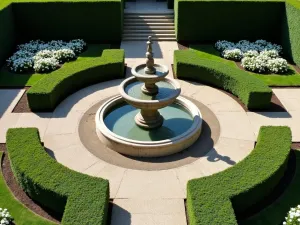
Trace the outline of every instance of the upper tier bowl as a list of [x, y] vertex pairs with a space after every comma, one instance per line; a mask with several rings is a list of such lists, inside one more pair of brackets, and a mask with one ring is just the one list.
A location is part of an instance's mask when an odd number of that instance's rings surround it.
[[144, 71], [145, 67], [146, 69], [146, 64], [140, 64], [140, 65], [133, 67], [131, 71], [132, 75], [136, 77], [139, 81], [146, 83], [155, 83], [164, 80], [164, 78], [168, 75], [169, 71], [168, 67], [164, 65], [158, 64], [154, 64], [155, 72], [156, 70], [155, 74], [146, 74]]
[[[119, 87], [119, 91], [121, 95], [127, 103], [135, 107], [136, 108], [144, 110], [155, 110], [166, 107], [167, 106], [173, 103], [180, 94], [181, 92], [181, 88], [179, 84], [176, 80], [168, 78], [163, 78], [162, 82], [166, 82], [173, 86], [173, 90], [171, 91], [169, 95], [157, 100], [144, 100], [136, 98], [131, 96], [125, 91], [127, 86], [135, 82], [137, 82], [137, 78], [133, 77], [130, 77], [125, 80], [121, 83]], [[153, 75], [148, 75], [151, 76]]]

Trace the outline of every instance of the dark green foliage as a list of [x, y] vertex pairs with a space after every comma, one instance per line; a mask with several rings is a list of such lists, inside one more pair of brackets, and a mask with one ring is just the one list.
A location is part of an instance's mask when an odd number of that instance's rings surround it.
[[300, 66], [300, 39], [299, 41], [300, 33], [300, 2], [296, 0], [287, 0], [286, 3], [286, 11], [285, 16], [283, 20], [282, 37], [282, 43], [285, 55], [292, 61], [296, 63], [296, 64]]
[[175, 73], [178, 78], [189, 79], [194, 80], [217, 87], [230, 92], [235, 95], [245, 104], [248, 109], [264, 109], [269, 107], [270, 105], [272, 94], [272, 90], [262, 81], [237, 68], [234, 68], [220, 62], [201, 58], [193, 51], [181, 51], [177, 50], [174, 54], [174, 65]]
[[88, 1], [84, 2], [68, 1], [58, 2], [38, 1], [22, 3], [22, 2], [13, 3], [13, 7], [17, 32], [18, 41], [22, 42], [34, 39], [50, 40], [63, 39], [68, 40], [78, 38], [84, 39], [87, 42], [104, 42], [108, 43], [121, 40], [123, 27], [123, 4], [121, 0], [101, 1]]
[[2, 66], [11, 53], [14, 47], [15, 43], [15, 36], [14, 19], [13, 15], [12, 6], [10, 5], [6, 6], [2, 9], [0, 4], [0, 67]]
[[180, 41], [199, 42], [208, 41], [212, 42], [223, 39], [234, 41], [245, 39], [251, 40], [260, 39], [266, 39], [270, 41], [279, 42], [280, 26], [284, 9], [284, 2], [268, 1], [225, 1], [179, 0], [175, 0], [175, 19], [177, 40]]
[[36, 111], [52, 111], [64, 99], [69, 95], [84, 87], [104, 81], [121, 78], [124, 78], [124, 50], [104, 50], [100, 58], [92, 58], [88, 60], [77, 62], [75, 61], [72, 67], [64, 67], [52, 73], [47, 77], [39, 81], [32, 87], [31, 87], [27, 93], [28, 101], [31, 110]]
[[167, 0], [167, 4], [169, 9], [173, 9], [174, 7], [174, 0]]
[[211, 176], [198, 179], [189, 180], [187, 187], [187, 206], [190, 225], [216, 224], [229, 225], [238, 225], [235, 216], [235, 212], [242, 212], [268, 195], [278, 183], [284, 174], [287, 165], [291, 144], [291, 132], [289, 127], [261, 127], [256, 146], [249, 156], [236, 165], [224, 171]]
[[14, 129], [9, 129], [7, 133], [7, 150], [14, 174], [17, 180], [26, 193], [33, 199], [43, 205], [57, 212], [63, 213], [62, 225], [102, 225], [106, 224], [109, 195], [109, 182], [103, 179], [92, 177], [73, 171], [58, 163], [47, 154], [40, 142], [39, 134], [37, 128], [18, 128]]

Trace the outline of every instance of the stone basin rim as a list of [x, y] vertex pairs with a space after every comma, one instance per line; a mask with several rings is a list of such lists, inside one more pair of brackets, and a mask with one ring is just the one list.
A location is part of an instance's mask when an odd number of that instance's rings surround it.
[[[120, 94], [111, 98], [104, 103], [98, 110], [95, 118], [97, 134], [100, 131], [105, 137], [119, 143], [126, 145], [131, 145], [137, 147], [146, 147], [150, 148], [153, 147], [155, 148], [161, 146], [168, 145], [185, 140], [194, 135], [199, 131], [201, 132], [202, 122], [202, 116], [200, 110], [192, 102], [188, 100], [183, 97], [178, 97], [174, 103], [182, 106], [189, 112], [193, 119], [193, 122], [190, 128], [183, 133], [179, 135], [172, 138], [158, 141], [140, 141], [127, 138], [121, 136], [116, 134], [110, 130], [106, 125], [104, 121], [105, 116], [108, 111], [113, 107], [125, 101]], [[200, 132], [199, 135], [200, 137]]]
[[140, 64], [138, 65], [133, 67], [131, 70], [132, 75], [134, 75], [138, 80], [139, 78], [145, 80], [150, 79], [148, 80], [158, 79], [158, 80], [163, 78], [167, 76], [169, 72], [169, 70], [167, 66], [160, 64], [153, 64], [154, 68], [158, 68], [160, 67], [164, 70], [159, 72], [163, 73], [161, 75], [153, 74], [142, 74], [138, 73], [138, 69], [146, 68], [146, 64]]
[[119, 92], [122, 97], [131, 104], [137, 105], [140, 104], [156, 105], [157, 104], [164, 105], [164, 103], [168, 105], [169, 104], [170, 104], [179, 96], [181, 92], [181, 88], [179, 83], [176, 80], [168, 78], [163, 78], [165, 79], [161, 81], [163, 82], [167, 82], [173, 86], [174, 87], [174, 91], [168, 96], [164, 98], [157, 100], [143, 100], [136, 98], [132, 97], [125, 92], [125, 88], [130, 84], [134, 82], [138, 81], [138, 79], [134, 77], [131, 77], [126, 79], [120, 84], [119, 88]]

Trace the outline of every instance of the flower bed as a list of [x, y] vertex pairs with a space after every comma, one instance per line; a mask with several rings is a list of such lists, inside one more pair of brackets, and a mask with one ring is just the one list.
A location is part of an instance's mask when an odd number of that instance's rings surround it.
[[4, 209], [0, 208], [0, 225], [8, 225], [12, 224], [13, 218], [10, 214], [7, 209]]
[[174, 51], [174, 70], [177, 78], [194, 80], [214, 87], [220, 88], [233, 94], [239, 98], [248, 109], [255, 110], [260, 110], [269, 108], [271, 103], [272, 91], [265, 83], [255, 77], [249, 76], [247, 72], [227, 65], [214, 60], [210, 60], [206, 58], [202, 58], [198, 56], [197, 52], [193, 51], [179, 50]]
[[219, 41], [215, 44], [216, 49], [220, 52], [222, 57], [229, 60], [240, 61], [243, 68], [249, 71], [259, 73], [264, 73], [283, 74], [287, 72], [289, 68], [288, 64], [286, 60], [280, 57], [280, 55], [282, 52], [282, 46], [268, 42], [264, 40], [259, 40], [252, 42], [246, 40], [242, 40], [236, 43], [231, 42], [223, 40]]
[[60, 40], [56, 41], [44, 42], [39, 40], [31, 41], [28, 43], [22, 44], [17, 46], [17, 50], [7, 61], [7, 65], [10, 71], [17, 73], [24, 73], [28, 72], [33, 71], [40, 73], [47, 73], [55, 70], [59, 68], [59, 65], [76, 59], [79, 54], [83, 52], [86, 47], [86, 43], [80, 39], [77, 39], [66, 42]]

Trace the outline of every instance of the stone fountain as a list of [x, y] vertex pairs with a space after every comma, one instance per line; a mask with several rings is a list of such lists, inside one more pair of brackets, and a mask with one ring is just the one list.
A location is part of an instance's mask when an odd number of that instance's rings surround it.
[[108, 147], [118, 152], [128, 155], [146, 157], [163, 156], [175, 153], [188, 147], [196, 141], [200, 136], [202, 124], [202, 118], [199, 109], [191, 102], [183, 97], [179, 97], [181, 90], [179, 83], [175, 80], [166, 77], [169, 72], [168, 68], [164, 65], [154, 63], [151, 37], [149, 37], [147, 42], [146, 63], [133, 67], [131, 71], [133, 76], [124, 80], [119, 87], [120, 95], [114, 97], [110, 99], [100, 107], [96, 115], [96, 128], [98, 136]]

